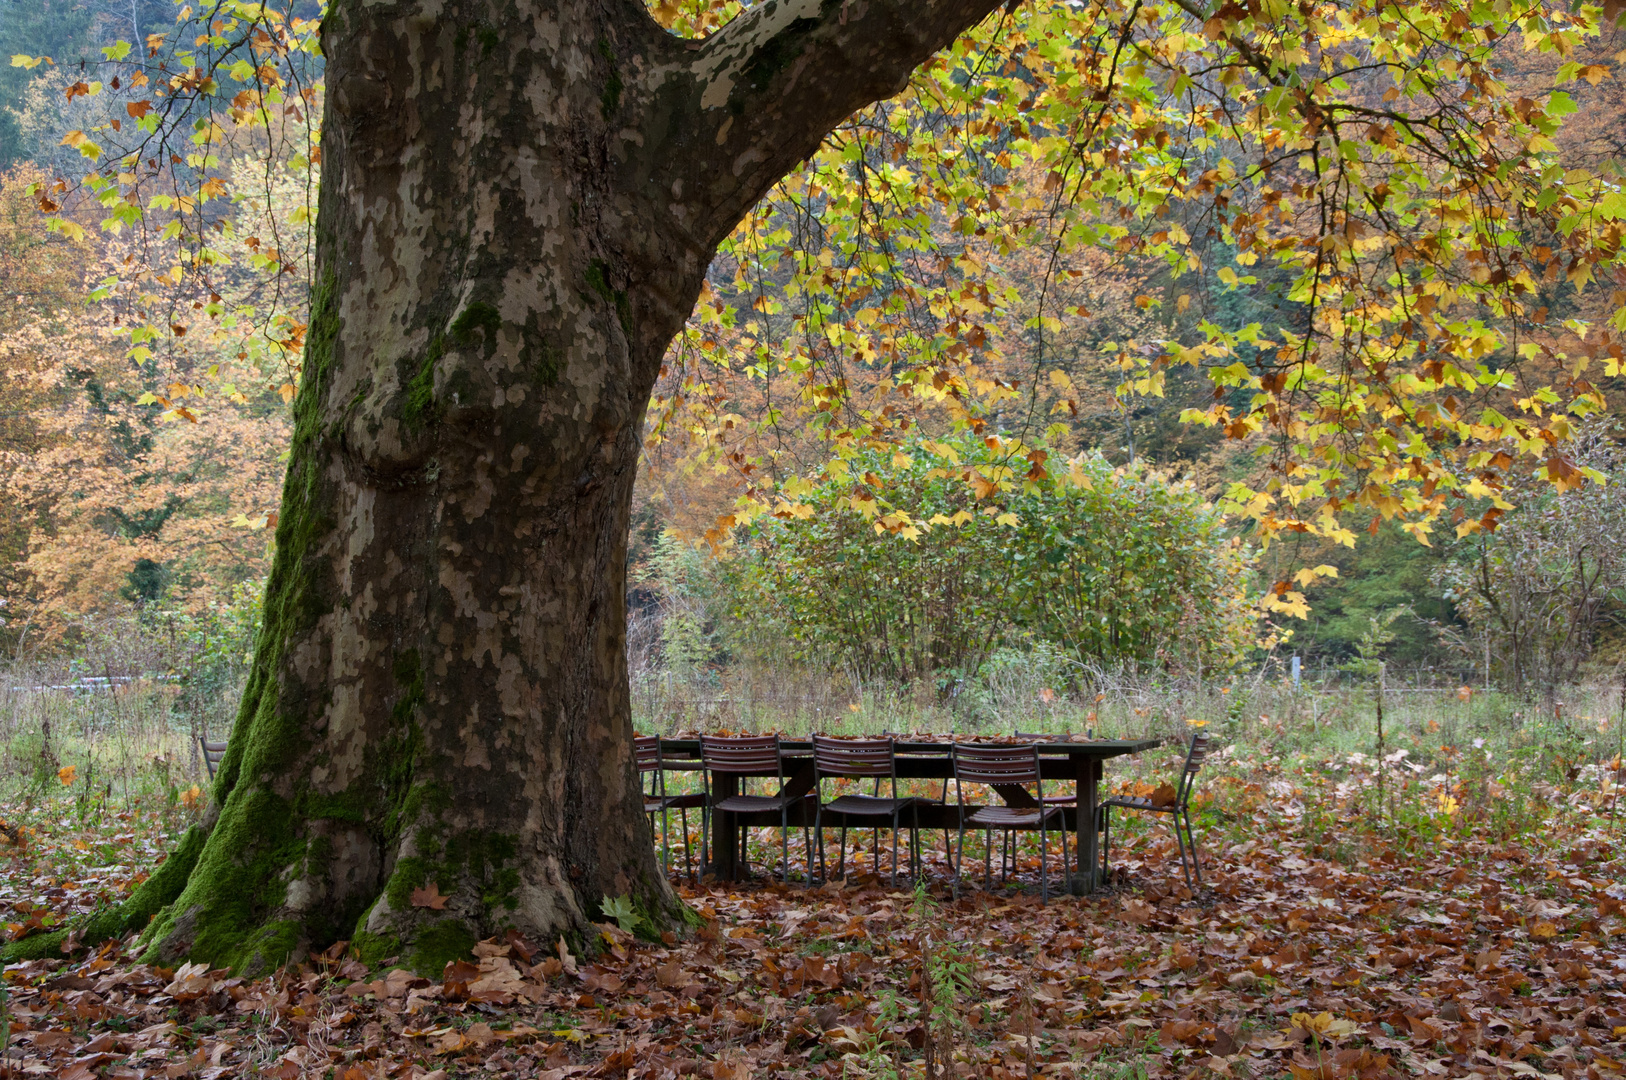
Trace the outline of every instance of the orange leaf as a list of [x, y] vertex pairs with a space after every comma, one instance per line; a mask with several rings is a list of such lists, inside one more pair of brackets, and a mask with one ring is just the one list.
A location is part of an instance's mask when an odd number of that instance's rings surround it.
[[431, 882], [427, 885], [413, 890], [410, 895], [411, 906], [437, 910], [441, 910], [445, 908], [448, 898], [440, 894], [437, 883]]

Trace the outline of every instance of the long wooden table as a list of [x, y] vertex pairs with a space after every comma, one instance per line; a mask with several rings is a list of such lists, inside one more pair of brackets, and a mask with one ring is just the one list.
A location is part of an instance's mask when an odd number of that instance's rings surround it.
[[[1064, 808], [1065, 827], [1075, 830], [1081, 889], [1093, 892], [1100, 860], [1095, 815], [1104, 759], [1138, 753], [1159, 746], [1160, 739], [1082, 741], [1039, 741], [1041, 776], [1047, 781], [1071, 782], [1077, 803]], [[797, 801], [787, 817], [793, 826], [812, 826], [814, 800], [809, 798], [815, 785], [811, 740], [784, 739], [781, 744], [785, 781], [780, 793]], [[737, 878], [738, 826], [778, 827], [782, 821], [778, 811], [740, 814], [712, 814], [709, 847], [712, 863], [706, 870], [727, 881]], [[896, 766], [898, 779], [949, 779], [954, 775], [949, 741], [896, 741]], [[663, 767], [681, 771], [701, 769], [699, 738], [661, 739]], [[923, 801], [919, 806], [918, 826], [923, 830], [959, 829], [959, 806], [952, 793], [944, 802]], [[994, 789], [1007, 806], [1022, 807], [1036, 806], [1033, 795], [1020, 785], [997, 785]], [[739, 792], [739, 774], [712, 774], [712, 798], [719, 800]], [[825, 814], [825, 827], [840, 827], [840, 815]], [[864, 818], [861, 827], [874, 828], [875, 818]], [[752, 775], [777, 776], [772, 770]]]

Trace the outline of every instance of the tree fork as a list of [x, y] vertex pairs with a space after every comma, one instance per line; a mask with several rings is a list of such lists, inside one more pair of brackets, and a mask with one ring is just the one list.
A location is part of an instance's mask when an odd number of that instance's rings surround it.
[[668, 35], [636, 0], [458, 0], [377, 4], [339, 0], [321, 27], [327, 70], [316, 280], [263, 630], [207, 818], [134, 897], [93, 927], [100, 936], [139, 929], [151, 959], [194, 959], [252, 973], [347, 938], [374, 960], [394, 956], [429, 974], [485, 936], [513, 929], [542, 942], [565, 936], [586, 944], [603, 899], [629, 895], [654, 932], [684, 917], [654, 859], [634, 761], [625, 653], [625, 542], [644, 413], [666, 347], [693, 306], [715, 249], [749, 208], [851, 112], [902, 89], [913, 69], [999, 5], [992, 0], [768, 0], [701, 42]]

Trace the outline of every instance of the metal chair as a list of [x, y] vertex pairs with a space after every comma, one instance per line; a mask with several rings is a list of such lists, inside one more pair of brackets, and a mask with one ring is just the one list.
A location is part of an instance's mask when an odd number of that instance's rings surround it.
[[702, 863], [706, 854], [706, 796], [702, 793], [668, 795], [664, 780], [665, 768], [660, 739], [656, 736], [636, 736], [634, 741], [637, 766], [640, 774], [654, 773], [650, 790], [644, 793], [643, 807], [653, 830], [655, 814], [661, 814], [662, 861], [664, 873], [670, 874], [669, 827], [669, 810], [679, 809], [682, 829], [686, 871], [692, 879], [694, 872], [687, 820], [687, 808], [699, 808], [702, 812]]
[[219, 742], [211, 741], [204, 737], [199, 736], [198, 740], [210, 779], [214, 779], [218, 766], [224, 758], [228, 743], [223, 741]]
[[[1202, 731], [1193, 734], [1174, 800], [1171, 804], [1159, 806], [1144, 798], [1121, 796], [1104, 800], [1101, 805], [1103, 839], [1101, 872], [1103, 881], [1107, 876], [1110, 839], [1110, 808], [1115, 806], [1126, 809], [1170, 814], [1188, 888], [1201, 888], [1200, 866], [1189, 816], [1189, 802], [1196, 775], [1210, 748], [1210, 736]], [[1185, 837], [1181, 833], [1182, 820], [1185, 826]], [[1188, 846], [1190, 850], [1190, 866], [1187, 862]], [[1194, 873], [1196, 885], [1192, 885]]]
[[[920, 800], [910, 797], [898, 798], [895, 747], [893, 739], [839, 739], [815, 734], [812, 738], [815, 770], [815, 790], [820, 795], [813, 828], [818, 840], [820, 878], [827, 880], [823, 844], [822, 815], [827, 810], [848, 817], [891, 817], [893, 841], [891, 883], [897, 886], [898, 836], [901, 814], [906, 810], [914, 811]], [[827, 778], [874, 778], [878, 794], [870, 796], [859, 794], [844, 795], [827, 804], [822, 799], [822, 781]], [[915, 813], [911, 829], [911, 871], [919, 874], [918, 813]], [[848, 824], [843, 820], [838, 856], [838, 872], [844, 876], [845, 844]], [[891, 797], [880, 797], [878, 791], [882, 778], [890, 781]]]
[[[1067, 741], [1068, 736], [1064, 734], [1013, 731], [1013, 736], [1023, 741], [1037, 743]], [[1073, 806], [1077, 803], [1077, 793], [1044, 796], [1043, 801], [1044, 805]]]
[[[989, 835], [985, 850], [985, 886], [991, 885], [991, 833], [994, 828], [1013, 830], [1037, 830], [1040, 834], [1042, 903], [1048, 903], [1048, 822], [1059, 817], [1062, 843], [1062, 869], [1065, 876], [1069, 866], [1064, 806], [1045, 805], [1037, 744], [1009, 745], [981, 745], [958, 743], [953, 746], [953, 764], [960, 821], [958, 857], [955, 868], [955, 891], [957, 896], [963, 868], [964, 839], [966, 823], [986, 829]], [[1036, 785], [1036, 796], [1031, 807], [1006, 805], [981, 807], [967, 818], [964, 788], [965, 783], [1008, 786]]]
[[[709, 812], [739, 814], [778, 810], [781, 816], [782, 866], [784, 881], [789, 884], [788, 861], [788, 811], [790, 806], [802, 801], [801, 797], [784, 795], [785, 778], [780, 736], [725, 737], [701, 736], [701, 752], [704, 769], [706, 802]], [[774, 796], [733, 795], [713, 800], [710, 778], [717, 773], [737, 775], [765, 775], [770, 771], [778, 778], [779, 790]], [[741, 826], [739, 864], [748, 867], [746, 844], [748, 827]], [[811, 864], [811, 848], [807, 853]]]
[[[895, 749], [895, 757], [907, 759], [928, 759], [941, 760], [940, 752], [917, 752], [899, 751]], [[944, 829], [945, 858], [952, 865], [954, 860], [953, 839], [952, 830], [946, 825]], [[946, 806], [951, 777], [945, 776], [942, 781], [942, 787], [935, 801], [937, 805]], [[883, 730], [883, 735], [893, 740], [895, 745], [897, 741], [906, 737], [905, 733]], [[933, 801], [928, 798], [917, 797], [920, 803], [929, 803]], [[879, 794], [879, 781], [876, 780], [876, 794]]]

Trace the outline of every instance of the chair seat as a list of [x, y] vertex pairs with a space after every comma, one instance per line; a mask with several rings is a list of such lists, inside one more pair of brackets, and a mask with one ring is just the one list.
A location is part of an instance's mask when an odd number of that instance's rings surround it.
[[723, 799], [713, 804], [713, 809], [736, 813], [781, 810], [797, 803], [800, 799], [775, 796], [734, 795]]
[[644, 812], [651, 813], [674, 809], [703, 808], [705, 804], [705, 796], [699, 793], [661, 796], [652, 796], [646, 795], [644, 799]]
[[823, 809], [828, 812], [856, 815], [888, 816], [908, 808], [919, 800], [912, 798], [887, 798], [859, 795], [845, 795], [823, 805]]
[[1014, 828], [1028, 826], [1037, 826], [1041, 820], [1062, 815], [1063, 808], [1059, 806], [1039, 808], [1027, 808], [1000, 806], [989, 806], [978, 809], [967, 820], [970, 824], [1003, 828]]
[[1178, 809], [1175, 804], [1158, 805], [1153, 803], [1148, 799], [1130, 796], [1121, 796], [1107, 799], [1102, 802], [1102, 806], [1114, 806], [1156, 812], [1173, 813]]

